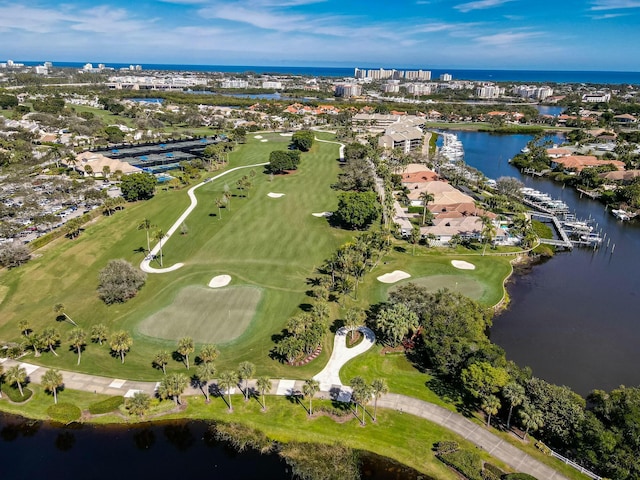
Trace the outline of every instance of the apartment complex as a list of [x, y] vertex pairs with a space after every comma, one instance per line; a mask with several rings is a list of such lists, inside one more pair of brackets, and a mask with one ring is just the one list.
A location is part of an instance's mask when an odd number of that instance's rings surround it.
[[421, 80], [425, 80], [427, 81], [431, 79], [431, 72], [422, 70], [401, 70], [378, 68], [380, 69], [365, 69], [355, 68], [354, 75], [355, 79], [362, 79], [381, 80], [392, 79]]
[[342, 83], [335, 86], [335, 96], [340, 97], [347, 98], [359, 96], [362, 94], [362, 88], [359, 84], [346, 83]]
[[539, 100], [543, 100], [553, 95], [554, 91], [553, 89], [547, 86], [538, 86], [518, 85], [513, 88], [512, 93], [518, 96], [525, 98], [531, 98]]
[[497, 98], [505, 94], [505, 89], [493, 84], [484, 84], [486, 85], [481, 85], [476, 88], [476, 96], [480, 98], [487, 99], [492, 99]]

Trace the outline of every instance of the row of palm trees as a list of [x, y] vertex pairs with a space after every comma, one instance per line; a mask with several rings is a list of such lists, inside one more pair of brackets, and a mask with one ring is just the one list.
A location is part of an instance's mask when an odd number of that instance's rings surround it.
[[[21, 397], [25, 396], [24, 388], [28, 383], [28, 377], [26, 369], [19, 365], [11, 366], [5, 373], [2, 365], [0, 365], [0, 386], [4, 380], [11, 386], [15, 385], [18, 389]], [[54, 403], [57, 403], [57, 395], [58, 391], [63, 385], [63, 380], [62, 375], [58, 370], [50, 369], [45, 372], [41, 379], [41, 384], [45, 390], [51, 392], [54, 397]], [[0, 390], [0, 398], [2, 398], [2, 394]]]

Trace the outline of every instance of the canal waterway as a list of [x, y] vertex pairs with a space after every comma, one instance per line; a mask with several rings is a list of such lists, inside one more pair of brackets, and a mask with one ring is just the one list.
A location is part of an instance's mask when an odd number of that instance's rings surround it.
[[629, 386], [640, 386], [640, 317], [640, 225], [636, 223], [623, 223], [617, 220], [597, 201], [581, 197], [576, 191], [548, 179], [523, 175], [507, 162], [533, 138], [528, 135], [494, 135], [478, 132], [456, 132], [465, 149], [465, 161], [491, 178], [510, 176], [518, 178], [527, 186], [544, 192], [567, 203], [579, 218], [592, 219], [608, 236], [599, 250], [576, 248], [571, 252], [558, 253], [554, 258], [532, 268], [530, 272], [512, 277], [508, 285], [511, 302], [509, 309], [495, 318], [491, 333], [492, 340], [506, 350], [507, 357], [520, 365], [533, 367], [533, 374], [553, 383], [569, 386], [584, 396], [594, 389], [611, 389], [623, 384]]
[[[79, 425], [71, 427], [57, 427], [23, 418], [0, 414], [0, 462], [3, 478], [14, 480], [45, 478], [72, 477], [74, 472], [81, 472], [81, 477], [96, 480], [111, 480], [118, 477], [129, 478], [197, 478], [250, 479], [287, 479], [292, 477], [291, 468], [276, 454], [263, 455], [250, 449], [241, 453], [225, 444], [215, 440], [206, 422], [188, 421], [173, 421], [127, 427]], [[428, 478], [411, 469], [377, 456], [366, 454], [361, 459], [362, 478], [369, 480], [428, 480]]]

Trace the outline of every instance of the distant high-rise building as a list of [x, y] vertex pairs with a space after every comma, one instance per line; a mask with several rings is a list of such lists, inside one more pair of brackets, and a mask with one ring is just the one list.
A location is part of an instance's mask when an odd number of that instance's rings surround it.
[[344, 83], [342, 84], [337, 84], [335, 87], [335, 95], [338, 97], [342, 97], [347, 98], [356, 96], [360, 96], [362, 93], [362, 86], [355, 84]]
[[451, 74], [445, 73], [443, 74], [441, 74], [439, 78], [440, 78], [441, 81], [451, 81], [453, 77], [452, 76]]

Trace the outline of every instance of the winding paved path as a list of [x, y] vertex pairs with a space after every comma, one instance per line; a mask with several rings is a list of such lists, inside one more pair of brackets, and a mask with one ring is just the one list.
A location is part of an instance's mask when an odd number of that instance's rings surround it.
[[223, 172], [192, 187], [188, 191], [188, 195], [192, 203], [187, 208], [167, 232], [163, 238], [159, 241], [141, 263], [140, 266], [141, 270], [148, 273], [165, 273], [177, 270], [183, 266], [183, 263], [177, 263], [169, 267], [161, 268], [152, 267], [150, 263], [160, 251], [161, 247], [166, 245], [166, 243], [169, 239], [178, 229], [196, 207], [198, 203], [197, 198], [194, 191], [206, 184], [218, 179], [232, 172], [242, 169], [250, 168], [267, 165], [269, 162], [256, 164], [236, 167]]

